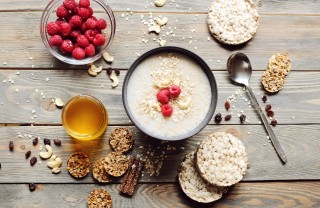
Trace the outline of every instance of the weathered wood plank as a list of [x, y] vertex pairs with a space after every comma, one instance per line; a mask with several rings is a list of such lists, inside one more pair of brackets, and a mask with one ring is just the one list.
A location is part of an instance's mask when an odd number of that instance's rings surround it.
[[[124, 109], [121, 96], [122, 84], [126, 71], [121, 69], [120, 82], [118, 87], [114, 89], [111, 88], [111, 82], [104, 71], [96, 77], [90, 77], [85, 70], [20, 70], [18, 75], [16, 74], [17, 70], [0, 70], [0, 77], [0, 96], [0, 123], [29, 123], [34, 121], [37, 124], [61, 124], [61, 110], [56, 108], [53, 104], [50, 105], [52, 98], [59, 97], [66, 101], [78, 94], [88, 94], [96, 97], [101, 100], [109, 111], [110, 125], [125, 124], [130, 125], [129, 119]], [[275, 113], [275, 117], [279, 124], [314, 123], [320, 123], [320, 113], [319, 109], [320, 101], [318, 97], [320, 89], [320, 84], [319, 80], [320, 72], [300, 72], [292, 71], [288, 77], [284, 89], [277, 94], [268, 96], [269, 102], [273, 107]], [[255, 111], [242, 98], [238, 99], [237, 103], [233, 103], [236, 109], [231, 108], [228, 113], [224, 107], [224, 103], [228, 97], [235, 93], [239, 89], [245, 100], [246, 95], [242, 88], [231, 83], [226, 71], [213, 71], [218, 84], [218, 102], [216, 113], [219, 112], [223, 115], [233, 112], [233, 117], [230, 121], [221, 123], [228, 124], [241, 124], [237, 116], [239, 110], [243, 110], [251, 124], [259, 124], [259, 119]], [[264, 91], [261, 87], [260, 81], [261, 71], [255, 71], [251, 80], [251, 85], [254, 89], [263, 109], [265, 105], [262, 101], [261, 97]], [[10, 78], [15, 81], [13, 85], [9, 81]], [[35, 114], [37, 118], [31, 119]], [[48, 83], [45, 78], [49, 78]], [[3, 80], [8, 81], [3, 84]], [[291, 119], [293, 115], [296, 119]], [[214, 123], [213, 118], [210, 123]], [[31, 112], [35, 109], [35, 113]]]
[[[306, 70], [319, 70], [318, 59], [320, 53], [316, 46], [319, 44], [318, 37], [320, 33], [320, 28], [315, 26], [320, 20], [320, 16], [262, 16], [260, 25], [257, 35], [246, 46], [232, 48], [223, 46], [213, 40], [208, 30], [206, 23], [206, 15], [201, 14], [197, 17], [197, 21], [194, 21], [195, 16], [187, 14], [168, 14], [169, 22], [162, 35], [173, 30], [174, 38], [171, 35], [163, 37], [169, 43], [166, 45], [180, 46], [195, 52], [203, 58], [209, 65], [213, 69], [225, 69], [226, 61], [233, 50], [241, 50], [249, 56], [255, 70], [262, 70], [266, 68], [269, 57], [276, 52], [288, 51], [292, 59], [293, 65], [293, 69]], [[0, 34], [1, 43], [0, 50], [0, 67], [5, 69], [8, 68], [31, 68], [33, 64], [35, 68], [61, 68], [65, 67], [78, 69], [82, 67], [71, 66], [62, 63], [56, 59], [47, 51], [42, 43], [38, 28], [41, 12], [23, 12], [19, 13], [1, 12], [2, 25], [0, 23], [0, 30], [6, 32]], [[158, 47], [158, 43], [152, 40], [156, 35], [152, 34], [142, 35], [147, 32], [147, 26], [142, 24], [140, 18], [141, 13], [137, 14], [129, 15], [129, 22], [121, 17], [121, 13], [116, 13], [117, 25], [118, 32], [116, 34], [113, 44], [110, 48], [110, 53], [116, 58], [112, 66], [122, 68], [128, 68], [137, 57], [136, 52], [141, 54], [153, 48]], [[97, 64], [107, 65], [102, 59]], [[146, 43], [140, 43], [143, 38], [149, 41]], [[148, 14], [144, 12], [145, 18], [148, 18]], [[177, 18], [179, 23], [174, 23]], [[128, 29], [134, 25], [134, 29]], [[210, 41], [206, 40], [210, 36]], [[33, 56], [33, 60], [28, 59]]]
[[[173, 207], [177, 208], [198, 207], [244, 208], [259, 207], [263, 208], [276, 207], [290, 208], [294, 207], [315, 208], [320, 206], [320, 182], [274, 182], [272, 183], [240, 183], [229, 189], [228, 193], [221, 199], [217, 202], [205, 205], [194, 202], [186, 197], [177, 183], [171, 184], [148, 184], [138, 185], [137, 191], [133, 197], [129, 198], [119, 195], [119, 185], [112, 185], [102, 186], [112, 195], [113, 207], [140, 208], [146, 208], [153, 207], [162, 208]], [[76, 208], [86, 207], [86, 201], [87, 197], [91, 191], [99, 187], [98, 185], [70, 184], [57, 185], [49, 184], [41, 184], [36, 191], [31, 193], [25, 184], [13, 185], [0, 185], [0, 200], [1, 206], [5, 208], [14, 207], [29, 208], [40, 207], [55, 208], [58, 203], [60, 207], [78, 207]]]
[[[243, 181], [256, 181], [293, 180], [320, 179], [320, 158], [316, 156], [319, 152], [320, 141], [319, 136], [319, 125], [300, 125], [280, 126], [274, 129], [277, 136], [286, 154], [288, 161], [284, 166], [275, 153], [271, 144], [266, 137], [266, 134], [262, 126], [253, 125], [235, 126], [219, 126], [209, 125], [202, 132], [191, 138], [183, 141], [170, 143], [161, 145], [159, 140], [148, 138], [134, 127], [129, 127], [134, 133], [134, 138], [136, 142], [134, 150], [131, 154], [140, 154], [145, 158], [147, 157], [148, 145], [152, 145], [156, 150], [153, 157], [149, 156], [154, 161], [165, 150], [165, 155], [162, 168], [159, 176], [150, 176], [145, 170], [140, 182], [172, 182], [176, 181], [177, 169], [186, 154], [196, 149], [198, 145], [204, 138], [208, 134], [218, 130], [230, 132], [238, 136], [243, 142], [247, 149], [250, 167]], [[66, 169], [66, 162], [69, 155], [76, 151], [82, 151], [90, 155], [92, 162], [111, 151], [108, 142], [108, 137], [110, 133], [115, 127], [109, 127], [103, 139], [89, 142], [84, 142], [76, 141], [67, 136], [63, 128], [59, 126], [55, 127], [45, 126], [47, 127], [28, 127], [0, 127], [0, 161], [2, 165], [0, 172], [0, 183], [24, 183], [28, 182], [45, 183], [92, 183], [93, 180], [91, 175], [82, 180], [74, 180], [68, 173]], [[33, 138], [37, 136], [50, 139], [59, 138], [63, 142], [61, 147], [52, 146], [54, 150], [54, 154], [60, 156], [63, 161], [62, 172], [54, 176], [46, 166], [46, 161], [31, 167], [28, 161], [24, 157], [25, 151], [32, 150], [32, 156], [37, 156], [39, 152], [39, 146], [33, 147], [28, 135]], [[15, 150], [11, 153], [8, 148], [8, 144], [11, 139], [15, 144]], [[167, 148], [167, 144], [177, 149], [171, 150]], [[23, 138], [19, 138], [19, 132]], [[144, 146], [144, 150], [138, 148]]]
[[[153, 3], [153, 0], [141, 0], [132, 2], [115, 0], [108, 0], [104, 2], [107, 2], [114, 11], [122, 11], [126, 12], [127, 8], [133, 11], [154, 12], [198, 12], [207, 12], [208, 8], [211, 4], [213, 0], [197, 0], [191, 1], [175, 0], [173, 4], [172, 1], [168, 0], [166, 5], [161, 8], [156, 8]], [[320, 7], [319, 6], [319, 0], [313, 0], [308, 2], [307, 4], [300, 0], [287, 0], [283, 1], [273, 0], [253, 0], [258, 6], [260, 13], [265, 14], [265, 13], [270, 14], [319, 14]], [[0, 3], [0, 10], [3, 11], [39, 10], [43, 10], [48, 2], [43, 0], [16, 0], [12, 1], [8, 0], [2, 0]]]

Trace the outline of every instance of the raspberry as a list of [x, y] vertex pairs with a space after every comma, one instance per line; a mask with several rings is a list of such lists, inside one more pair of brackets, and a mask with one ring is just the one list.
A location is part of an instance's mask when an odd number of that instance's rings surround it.
[[82, 7], [89, 7], [90, 5], [90, 0], [79, 0], [79, 5]]
[[72, 14], [77, 15], [79, 10], [79, 7], [77, 6], [71, 10]]
[[65, 20], [60, 18], [59, 18], [54, 22], [60, 26], [62, 23], [65, 23]]
[[80, 47], [87, 47], [89, 44], [89, 42], [87, 38], [83, 35], [79, 35], [77, 38], [77, 42]]
[[97, 19], [96, 28], [102, 30], [106, 28], [107, 27], [107, 23], [104, 19], [100, 18], [98, 21]]
[[89, 57], [93, 57], [95, 54], [95, 46], [92, 44], [91, 44], [85, 48], [85, 54]]
[[61, 45], [63, 41], [60, 35], [55, 35], [51, 37], [50, 36], [49, 44], [52, 46], [60, 46]]
[[172, 98], [176, 98], [179, 97], [179, 96], [181, 92], [181, 88], [180, 87], [176, 85], [172, 85], [169, 89], [170, 95]]
[[66, 9], [73, 10], [76, 6], [77, 8], [77, 3], [73, 0], [64, 0], [63, 5]]
[[47, 25], [46, 30], [47, 28], [47, 32], [50, 36], [55, 35], [59, 33], [60, 29], [58, 24], [54, 22], [49, 22]]
[[95, 20], [96, 22], [97, 20], [97, 18], [95, 16], [91, 16], [91, 18]]
[[93, 30], [87, 30], [87, 32], [86, 30], [84, 34], [87, 39], [91, 42], [93, 42], [93, 40], [96, 34], [95, 33]]
[[73, 42], [72, 44], [71, 40], [70, 40], [66, 39], [68, 40], [64, 40], [61, 45], [60, 48], [61, 52], [64, 53], [70, 53], [72, 52], [74, 47], [73, 46]]
[[62, 23], [60, 26], [60, 31], [61, 35], [66, 37], [67, 36], [70, 34], [72, 29], [69, 23]]
[[81, 26], [82, 22], [82, 18], [81, 17], [77, 15], [74, 15], [70, 18], [69, 23], [73, 29], [74, 28]]
[[88, 7], [89, 15], [90, 18], [93, 14], [93, 9], [90, 7]]
[[73, 30], [70, 34], [71, 37], [76, 38], [80, 35], [81, 35], [81, 32], [78, 30]]
[[168, 104], [164, 105], [163, 105], [161, 109], [162, 113], [162, 115], [166, 117], [170, 117], [173, 111], [173, 108]]
[[78, 15], [84, 19], [86, 19], [90, 17], [90, 13], [91, 14], [89, 9], [88, 8], [80, 7], [78, 11]]
[[165, 89], [161, 90], [157, 93], [157, 100], [162, 104], [167, 104], [169, 101], [169, 97], [170, 93], [169, 90]]
[[85, 22], [81, 24], [80, 28], [81, 32], [85, 33], [87, 31], [87, 27], [85, 23]]
[[58, 7], [56, 11], [56, 13], [57, 17], [62, 18], [64, 18], [68, 16], [69, 14], [68, 10], [62, 5]]
[[96, 46], [101, 46], [105, 44], [105, 39], [104, 35], [100, 34], [98, 34], [94, 37], [93, 44]]
[[85, 56], [85, 52], [82, 48], [78, 47], [76, 47], [72, 52], [72, 57], [79, 60], [83, 59]]
[[92, 18], [88, 18], [86, 21], [86, 27], [89, 29], [94, 29], [96, 26], [97, 21]]

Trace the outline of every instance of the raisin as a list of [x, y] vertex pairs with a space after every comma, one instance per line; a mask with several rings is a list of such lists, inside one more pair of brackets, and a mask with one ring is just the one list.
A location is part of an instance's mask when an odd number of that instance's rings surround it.
[[55, 139], [53, 140], [55, 145], [57, 146], [61, 146], [61, 140], [57, 139]]
[[9, 150], [12, 151], [13, 151], [14, 147], [14, 145], [13, 141], [10, 141], [9, 144]]
[[45, 145], [51, 145], [51, 143], [50, 139], [45, 138], [44, 140], [43, 140]]
[[222, 117], [220, 113], [217, 113], [214, 119], [216, 120], [214, 121], [218, 124], [222, 121]]
[[263, 95], [262, 100], [265, 104], [267, 100], [267, 96], [265, 95]]
[[39, 137], [35, 137], [37, 138], [34, 138], [32, 142], [34, 147], [35, 146], [38, 144]]
[[106, 71], [108, 76], [110, 76], [112, 73], [112, 68], [107, 68]]
[[25, 158], [28, 159], [31, 155], [31, 151], [27, 151], [25, 154]]
[[227, 100], [225, 103], [225, 109], [228, 110], [230, 109], [230, 102]]
[[271, 110], [272, 106], [269, 104], [267, 104], [265, 108], [266, 112], [267, 111]]
[[0, 171], [1, 169], [1, 162], [0, 164]]
[[120, 74], [120, 70], [119, 69], [115, 69], [115, 73], [118, 77]]
[[273, 126], [276, 126], [277, 124], [277, 120], [273, 119], [271, 122], [272, 127]]
[[242, 114], [240, 117], [240, 122], [243, 123], [246, 121], [246, 116]]
[[30, 165], [33, 166], [36, 164], [37, 160], [37, 158], [36, 157], [32, 157], [30, 160]]
[[267, 111], [267, 116], [269, 117], [273, 117], [274, 116], [274, 112], [272, 110], [268, 110], [270, 111]]
[[33, 183], [30, 183], [29, 185], [29, 189], [31, 192], [35, 191], [35, 190], [37, 187], [37, 185]]
[[224, 119], [226, 120], [224, 121], [229, 121], [231, 119], [232, 115], [230, 114], [228, 115], [226, 115]]

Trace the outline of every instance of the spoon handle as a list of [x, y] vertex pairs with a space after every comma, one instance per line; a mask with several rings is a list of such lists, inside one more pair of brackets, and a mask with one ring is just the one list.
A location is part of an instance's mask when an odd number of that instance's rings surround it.
[[260, 107], [258, 102], [256, 99], [254, 94], [249, 86], [247, 86], [246, 89], [247, 89], [247, 93], [249, 96], [251, 100], [254, 107], [258, 113], [263, 123], [266, 130], [273, 145], [278, 155], [283, 162], [284, 163], [288, 162], [287, 161], [287, 159], [283, 150], [272, 129], [269, 124], [267, 119]]

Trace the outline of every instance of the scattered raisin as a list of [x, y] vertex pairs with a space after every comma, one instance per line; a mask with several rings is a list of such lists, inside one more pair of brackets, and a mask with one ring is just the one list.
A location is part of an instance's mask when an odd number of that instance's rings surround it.
[[265, 95], [263, 95], [262, 100], [265, 104], [267, 100], [267, 96]]
[[31, 155], [31, 151], [27, 151], [25, 154], [25, 158], [28, 159]]
[[1, 162], [0, 164], [0, 171], [1, 169]]
[[229, 121], [231, 119], [232, 115], [230, 114], [228, 115], [226, 115], [224, 119], [226, 120], [224, 121]]
[[216, 120], [214, 121], [218, 124], [222, 121], [222, 117], [220, 113], [217, 113], [214, 119]]
[[112, 73], [112, 68], [107, 68], [106, 71], [108, 76], [110, 76]]
[[240, 122], [243, 123], [246, 121], [246, 116], [242, 114], [240, 117]]
[[229, 110], [230, 106], [230, 102], [227, 100], [225, 103], [225, 109], [228, 110]]
[[32, 157], [30, 160], [30, 165], [33, 166], [36, 164], [37, 160], [37, 158], [36, 157]]
[[34, 138], [32, 142], [35, 147], [38, 143], [39, 137], [35, 137], [37, 138]]
[[267, 116], [269, 117], [273, 117], [274, 116], [274, 112], [272, 110], [268, 110], [270, 111], [267, 111]]
[[13, 141], [10, 141], [9, 144], [9, 150], [12, 151], [13, 151], [14, 147]]
[[45, 138], [44, 140], [43, 140], [45, 145], [51, 145], [51, 143], [50, 139]]
[[29, 185], [29, 189], [31, 192], [35, 191], [35, 190], [37, 187], [37, 185], [33, 183], [30, 183]]
[[267, 111], [271, 110], [272, 106], [269, 104], [267, 104], [265, 108], [266, 112]]
[[120, 74], [120, 70], [119, 69], [115, 69], [115, 73], [118, 77]]
[[273, 126], [276, 126], [277, 124], [277, 120], [273, 119], [271, 122], [272, 127]]
[[55, 139], [53, 140], [55, 145], [57, 146], [61, 146], [61, 140], [57, 139]]

